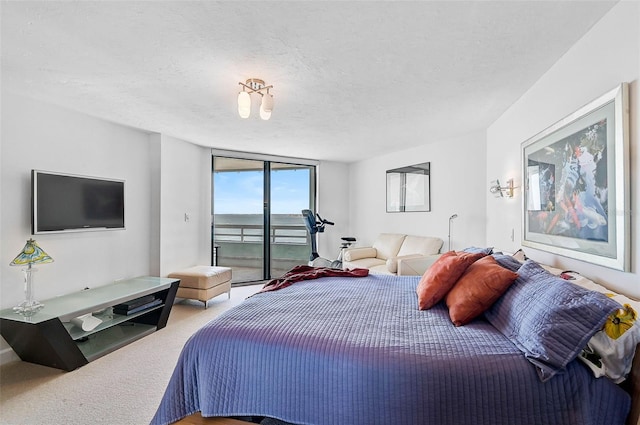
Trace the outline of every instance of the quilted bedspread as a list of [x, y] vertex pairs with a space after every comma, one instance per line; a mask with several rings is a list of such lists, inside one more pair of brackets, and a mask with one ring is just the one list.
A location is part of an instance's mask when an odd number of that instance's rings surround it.
[[462, 327], [453, 327], [443, 302], [428, 311], [418, 311], [415, 289], [420, 277], [371, 275], [363, 278], [329, 277], [300, 282], [277, 291], [258, 293], [210, 322], [194, 334], [185, 345], [152, 424], [169, 424], [198, 411], [204, 416], [266, 416], [297, 424], [394, 424], [466, 424], [508, 425], [577, 424], [623, 425], [630, 406], [630, 396], [606, 378], [595, 379], [580, 361], [571, 361], [566, 371], [544, 383], [540, 381], [533, 366], [515, 346], [483, 318]]

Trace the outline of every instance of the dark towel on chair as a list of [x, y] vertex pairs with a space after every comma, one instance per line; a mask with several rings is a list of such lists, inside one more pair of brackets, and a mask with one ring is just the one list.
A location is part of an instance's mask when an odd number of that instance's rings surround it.
[[273, 279], [266, 284], [258, 293], [263, 292], [281, 289], [303, 280], [307, 280], [316, 279], [322, 277], [333, 277], [337, 276], [352, 277], [363, 277], [369, 275], [369, 270], [364, 268], [358, 268], [346, 270], [334, 269], [326, 267], [315, 267], [303, 265], [299, 265], [294, 267], [279, 278]]

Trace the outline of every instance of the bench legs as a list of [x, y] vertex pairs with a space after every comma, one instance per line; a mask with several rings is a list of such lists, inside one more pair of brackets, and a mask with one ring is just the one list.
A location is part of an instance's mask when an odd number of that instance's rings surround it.
[[[208, 308], [208, 301], [210, 300], [200, 300], [203, 302], [205, 310], [206, 309]], [[229, 300], [231, 297], [231, 291], [230, 289], [227, 293], [228, 297]]]

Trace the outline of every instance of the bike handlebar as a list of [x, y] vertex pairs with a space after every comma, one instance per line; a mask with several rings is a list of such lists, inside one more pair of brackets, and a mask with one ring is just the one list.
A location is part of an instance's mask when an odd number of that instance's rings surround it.
[[335, 223], [324, 219], [318, 214], [316, 213], [317, 218], [319, 222], [319, 224], [323, 224], [334, 225]]

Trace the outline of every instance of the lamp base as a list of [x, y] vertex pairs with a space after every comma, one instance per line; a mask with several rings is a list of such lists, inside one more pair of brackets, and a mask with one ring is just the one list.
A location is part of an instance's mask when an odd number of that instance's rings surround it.
[[13, 307], [13, 311], [17, 313], [26, 317], [29, 317], [34, 315], [45, 306], [37, 300], [25, 300], [18, 305]]
[[33, 274], [38, 270], [30, 265], [27, 268], [23, 269], [24, 275], [24, 285], [25, 300], [13, 308], [13, 311], [26, 317], [29, 317], [34, 315], [44, 307], [44, 305], [38, 301], [34, 299]]

